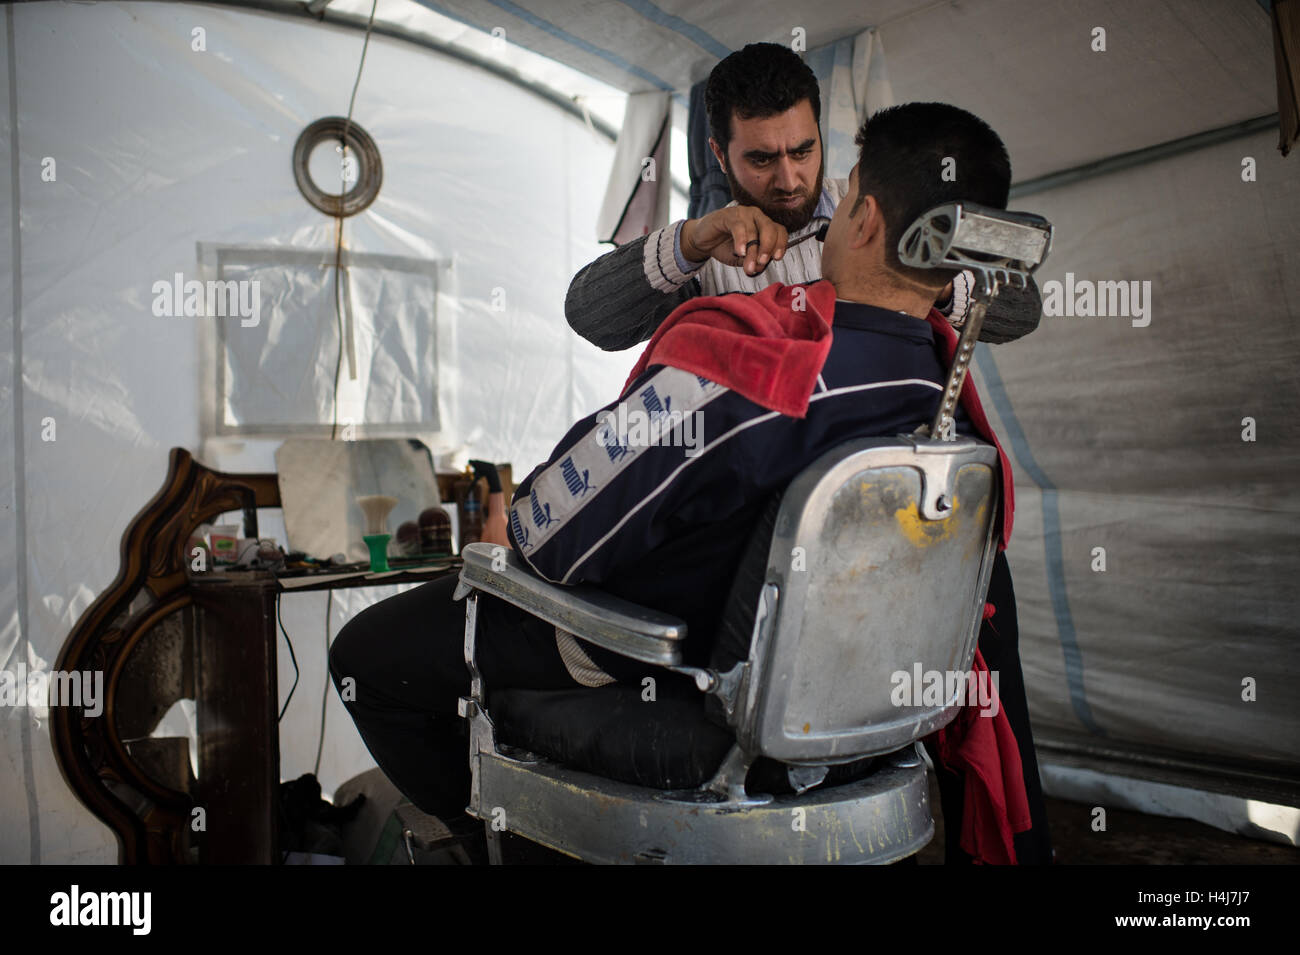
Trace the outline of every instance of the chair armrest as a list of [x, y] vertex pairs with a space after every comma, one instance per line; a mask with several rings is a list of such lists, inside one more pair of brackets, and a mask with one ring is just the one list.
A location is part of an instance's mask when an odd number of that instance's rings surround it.
[[681, 620], [616, 597], [590, 586], [561, 586], [544, 580], [521, 561], [511, 548], [479, 542], [467, 545], [462, 552], [463, 564], [457, 596], [462, 596], [472, 589], [497, 597], [586, 641], [638, 661], [666, 667], [680, 667], [682, 660], [681, 646], [687, 634], [686, 624]]

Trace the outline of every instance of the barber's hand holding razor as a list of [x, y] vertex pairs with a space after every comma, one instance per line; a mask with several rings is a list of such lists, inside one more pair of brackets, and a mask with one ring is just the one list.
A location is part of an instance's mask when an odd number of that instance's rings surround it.
[[502, 485], [495, 465], [481, 460], [471, 460], [467, 463], [472, 468], [476, 480], [481, 479], [487, 480], [489, 493], [480, 540], [487, 543], [510, 546], [509, 533], [505, 515], [506, 509]]
[[763, 271], [770, 261], [780, 260], [786, 251], [788, 240], [788, 231], [754, 206], [727, 206], [696, 220], [688, 220], [683, 224], [680, 239], [682, 254], [689, 261], [702, 262], [711, 257], [728, 266], [742, 265], [747, 275], [756, 275]]

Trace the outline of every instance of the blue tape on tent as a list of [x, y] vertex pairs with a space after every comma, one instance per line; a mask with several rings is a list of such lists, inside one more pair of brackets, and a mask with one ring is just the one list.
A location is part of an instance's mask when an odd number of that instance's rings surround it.
[[994, 360], [987, 345], [981, 343], [976, 350], [976, 362], [985, 386], [985, 391], [1003, 424], [1006, 440], [1013, 456], [1042, 492], [1042, 506], [1044, 549], [1049, 593], [1058, 630], [1058, 638], [1062, 648], [1068, 688], [1074, 714], [1091, 734], [1103, 737], [1107, 735], [1092, 716], [1086, 697], [1083, 662], [1069, 606], [1064, 570], [1058, 495], [1058, 491], [1034, 458], [1023, 430], [1015, 414]]
[[724, 58], [732, 52], [728, 47], [702, 29], [678, 16], [668, 13], [648, 0], [618, 0], [623, 4], [656, 24], [672, 30], [713, 55]]
[[[492, 5], [529, 24], [592, 55], [596, 56], [629, 73], [644, 79], [663, 91], [674, 92], [672, 84], [649, 72], [632, 64], [615, 54], [574, 35], [526, 9], [506, 0], [486, 0]], [[464, 23], [468, 23], [464, 17], [430, 0], [416, 0], [422, 5], [440, 14]], [[479, 28], [477, 24], [469, 23], [469, 25]]]

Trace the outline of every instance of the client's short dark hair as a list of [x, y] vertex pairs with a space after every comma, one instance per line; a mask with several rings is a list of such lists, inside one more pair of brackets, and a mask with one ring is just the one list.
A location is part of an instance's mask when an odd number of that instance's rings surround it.
[[[951, 274], [945, 271], [919, 269], [903, 266], [898, 257], [898, 243], [903, 233], [920, 214], [937, 205], [962, 200], [1005, 210], [1011, 179], [1010, 160], [1001, 139], [984, 121], [964, 110], [945, 103], [908, 103], [884, 109], [871, 116], [858, 131], [855, 141], [860, 148], [858, 171], [859, 204], [865, 195], [873, 195], [880, 206], [886, 229], [886, 265], [897, 273], [932, 286], [940, 276], [945, 283]], [[956, 175], [944, 175], [947, 168]]]
[[820, 121], [819, 87], [813, 71], [788, 47], [774, 43], [754, 43], [730, 54], [714, 67], [708, 79], [705, 92], [705, 106], [712, 135], [726, 156], [731, 136], [731, 120], [734, 114], [743, 119], [764, 118], [785, 112], [804, 99], [809, 99], [815, 120]]

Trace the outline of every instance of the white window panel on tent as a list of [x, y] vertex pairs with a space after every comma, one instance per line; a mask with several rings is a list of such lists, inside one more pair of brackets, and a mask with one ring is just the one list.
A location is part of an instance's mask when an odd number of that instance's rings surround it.
[[389, 255], [343, 253], [336, 309], [335, 250], [309, 250], [199, 243], [205, 314], [213, 318], [215, 343], [206, 356], [205, 380], [214, 400], [204, 403], [212, 409], [207, 430], [218, 436], [332, 435], [337, 420], [338, 436], [346, 439], [437, 432], [441, 421], [438, 400], [437, 299], [439, 273], [447, 262]]

